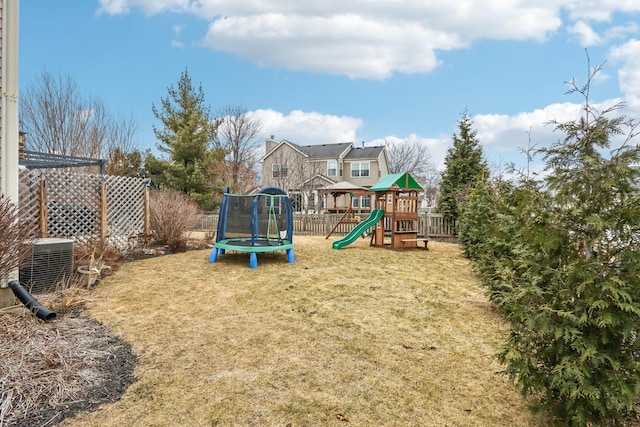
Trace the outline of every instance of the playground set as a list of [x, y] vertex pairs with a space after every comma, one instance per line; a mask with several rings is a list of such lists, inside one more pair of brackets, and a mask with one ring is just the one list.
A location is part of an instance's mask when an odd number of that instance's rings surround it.
[[356, 225], [351, 232], [341, 239], [333, 242], [333, 249], [340, 249], [354, 242], [358, 237], [363, 236], [372, 228], [370, 245], [373, 246], [401, 250], [407, 248], [418, 248], [420, 243], [424, 244], [424, 249], [428, 250], [428, 239], [424, 237], [418, 237], [418, 208], [419, 204], [418, 193], [423, 189], [409, 173], [397, 173], [385, 176], [370, 188], [370, 192], [375, 193], [375, 208], [368, 217]]
[[288, 263], [294, 263], [294, 255], [292, 238], [293, 234], [293, 210], [291, 201], [286, 192], [279, 188], [273, 187], [268, 187], [253, 195], [239, 195], [228, 193], [230, 189], [226, 188], [221, 202], [215, 242], [209, 260], [211, 262], [217, 262], [219, 255], [224, 255], [227, 250], [250, 253], [250, 268], [257, 268], [258, 264], [257, 254], [282, 250], [286, 251]]

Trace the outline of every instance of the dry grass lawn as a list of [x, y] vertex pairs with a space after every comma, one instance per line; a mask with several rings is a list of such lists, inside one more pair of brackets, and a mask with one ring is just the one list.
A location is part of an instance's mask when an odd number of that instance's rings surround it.
[[125, 264], [118, 273], [104, 280], [95, 292], [86, 313], [107, 325], [110, 331], [131, 344], [140, 361], [135, 372], [137, 379], [119, 401], [62, 423], [67, 426], [204, 426], [227, 425], [260, 426], [395, 426], [530, 426], [536, 424], [518, 394], [498, 372], [501, 368], [493, 356], [505, 333], [505, 327], [480, 290], [468, 263], [456, 245], [430, 242], [430, 252], [419, 249], [400, 252], [370, 247], [364, 238], [340, 251], [331, 249], [331, 241], [320, 237], [296, 237], [295, 264], [286, 264], [286, 253], [259, 254], [259, 268], [249, 269], [248, 254], [226, 254], [213, 264], [208, 262], [209, 251], [196, 251]]

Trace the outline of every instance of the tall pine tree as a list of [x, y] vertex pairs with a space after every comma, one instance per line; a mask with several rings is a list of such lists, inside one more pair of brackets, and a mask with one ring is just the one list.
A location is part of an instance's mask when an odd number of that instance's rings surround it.
[[473, 124], [466, 109], [457, 124], [459, 133], [453, 135], [453, 146], [449, 149], [445, 158], [445, 169], [442, 173], [440, 188], [439, 211], [446, 217], [455, 220], [459, 217], [463, 200], [478, 179], [486, 179], [488, 170], [480, 143], [477, 137], [477, 132], [472, 128]]
[[204, 209], [212, 209], [215, 204], [212, 192], [220, 187], [217, 177], [217, 166], [224, 157], [224, 149], [212, 148], [216, 132], [216, 123], [210, 116], [210, 109], [205, 104], [205, 99], [202, 87], [194, 88], [187, 70], [182, 73], [176, 88], [172, 84], [168, 89], [168, 96], [161, 99], [161, 107], [152, 106], [153, 115], [163, 123], [158, 127], [154, 126], [154, 132], [159, 142], [157, 149], [169, 155], [169, 160], [159, 160], [150, 154], [146, 161], [150, 170], [152, 169], [157, 183], [171, 189], [177, 190], [189, 195]]

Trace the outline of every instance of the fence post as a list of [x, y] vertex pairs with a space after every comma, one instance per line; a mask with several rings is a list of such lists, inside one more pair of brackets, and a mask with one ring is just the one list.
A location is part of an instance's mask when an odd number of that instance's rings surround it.
[[104, 244], [106, 243], [107, 233], [107, 205], [108, 201], [107, 194], [107, 184], [103, 182], [101, 185], [101, 206], [100, 213], [101, 211], [100, 218], [100, 235], [101, 243]]
[[39, 196], [40, 202], [39, 216], [40, 218], [39, 224], [40, 226], [40, 233], [43, 238], [48, 238], [48, 217], [47, 198], [46, 183], [46, 179], [42, 178], [40, 182]]
[[150, 236], [150, 186], [146, 185], [144, 188], [144, 231], [145, 236]]

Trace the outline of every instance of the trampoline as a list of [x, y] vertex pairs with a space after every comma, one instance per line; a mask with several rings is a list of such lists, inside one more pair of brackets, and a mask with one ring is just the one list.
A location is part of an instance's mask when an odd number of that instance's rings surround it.
[[287, 262], [294, 263], [294, 255], [292, 239], [293, 225], [293, 210], [291, 202], [287, 194], [281, 189], [274, 187], [268, 187], [253, 195], [238, 195], [229, 193], [226, 188], [221, 203], [215, 243], [208, 261], [216, 263], [220, 255], [224, 255], [227, 250], [249, 253], [250, 267], [257, 268], [258, 264], [257, 254], [284, 250], [287, 254]]

